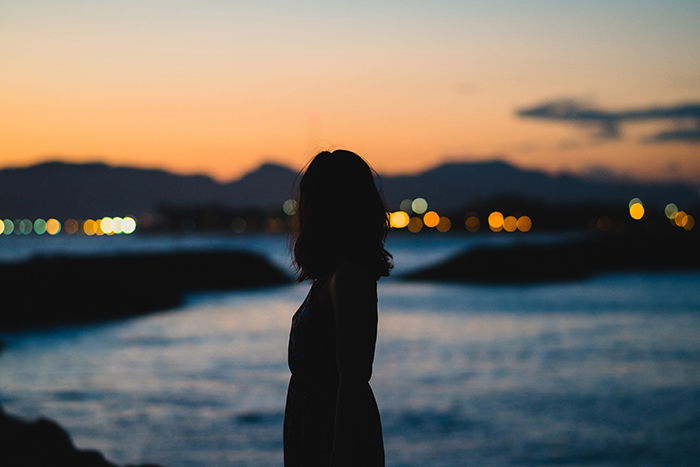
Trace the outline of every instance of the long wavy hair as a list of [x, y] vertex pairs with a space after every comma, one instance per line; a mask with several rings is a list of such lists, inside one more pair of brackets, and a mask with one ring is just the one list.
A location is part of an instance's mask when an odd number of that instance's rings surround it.
[[348, 150], [336, 150], [319, 152], [300, 173], [301, 179], [296, 190], [297, 208], [295, 227], [290, 242], [290, 247], [293, 251], [294, 265], [297, 271], [297, 282], [320, 279], [333, 273], [340, 263], [348, 259], [365, 264], [379, 276], [388, 276], [392, 266], [392, 255], [383, 247], [389, 228], [388, 212], [381, 192], [375, 183], [375, 176], [380, 182], [379, 175], [358, 155]]

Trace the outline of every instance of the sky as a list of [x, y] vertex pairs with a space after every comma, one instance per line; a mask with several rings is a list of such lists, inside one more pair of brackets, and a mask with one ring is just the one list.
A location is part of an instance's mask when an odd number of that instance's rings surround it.
[[173, 0], [0, 0], [0, 167], [26, 165], [47, 160], [90, 161], [163, 168], [182, 173], [205, 173], [222, 180], [232, 179], [268, 160], [300, 168], [319, 150], [346, 148], [361, 154], [380, 174], [412, 173], [445, 161], [501, 158], [529, 169], [700, 182], [700, 3], [695, 0], [518, 1], [414, 0], [293, 1]]

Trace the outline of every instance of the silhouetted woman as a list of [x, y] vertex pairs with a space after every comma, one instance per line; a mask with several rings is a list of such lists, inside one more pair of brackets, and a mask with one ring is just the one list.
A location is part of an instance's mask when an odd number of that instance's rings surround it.
[[306, 298], [293, 317], [289, 342], [289, 366], [292, 373], [288, 389], [284, 422], [284, 459], [286, 467], [338, 466], [384, 466], [384, 449], [379, 411], [369, 383], [371, 377], [377, 331], [377, 297], [376, 282], [380, 276], [388, 276], [391, 268], [391, 255], [383, 247], [388, 228], [388, 220], [385, 204], [375, 185], [372, 170], [360, 156], [349, 151], [337, 150], [333, 152], [320, 152], [309, 164], [300, 181], [296, 236], [294, 243], [294, 261], [299, 273], [296, 281], [311, 280], [312, 285]]

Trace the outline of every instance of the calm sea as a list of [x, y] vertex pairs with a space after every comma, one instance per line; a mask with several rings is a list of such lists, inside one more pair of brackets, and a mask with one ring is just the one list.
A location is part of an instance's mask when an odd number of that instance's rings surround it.
[[[518, 286], [494, 286], [404, 282], [385, 278], [379, 281], [380, 330], [372, 383], [381, 410], [388, 466], [573, 465], [700, 465], [700, 272], [609, 274], [581, 281]], [[309, 288], [308, 283], [244, 291], [192, 294], [183, 307], [121, 321], [1, 335], [6, 345], [0, 356], [0, 401], [8, 412], [29, 417], [45, 415], [67, 427], [79, 447], [102, 450], [115, 463], [157, 462], [165, 466], [279, 466], [282, 462], [281, 424], [287, 382], [286, 349], [290, 320]], [[94, 254], [117, 251], [218, 248], [245, 248], [261, 252], [283, 267], [289, 265], [283, 236], [216, 236], [160, 237], [134, 236], [102, 238], [0, 237], [0, 260], [18, 260], [33, 254], [65, 251]], [[395, 255], [398, 274], [483, 242], [507, 242], [517, 238], [551, 242], [550, 237], [422, 235], [390, 237], [388, 247]], [[121, 300], [117, 294], [103, 300]]]

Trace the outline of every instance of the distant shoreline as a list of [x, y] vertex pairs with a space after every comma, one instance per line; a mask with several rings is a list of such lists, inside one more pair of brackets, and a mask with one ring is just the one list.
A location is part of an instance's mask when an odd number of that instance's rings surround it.
[[500, 246], [481, 246], [456, 255], [435, 265], [402, 275], [401, 279], [481, 283], [530, 283], [575, 280], [606, 272], [632, 270], [679, 270], [700, 269], [700, 236], [694, 233], [677, 232], [672, 234], [606, 234], [594, 235], [580, 239], [550, 244], [523, 244]]
[[4, 291], [2, 295], [4, 309], [15, 311], [3, 313], [0, 318], [0, 330], [6, 331], [32, 327], [42, 327], [74, 323], [102, 321], [143, 314], [180, 305], [186, 292], [196, 290], [228, 290], [291, 283], [292, 279], [264, 257], [251, 251], [214, 251], [154, 253], [133, 253], [113, 255], [36, 257], [24, 262], [0, 264], [0, 278]]

